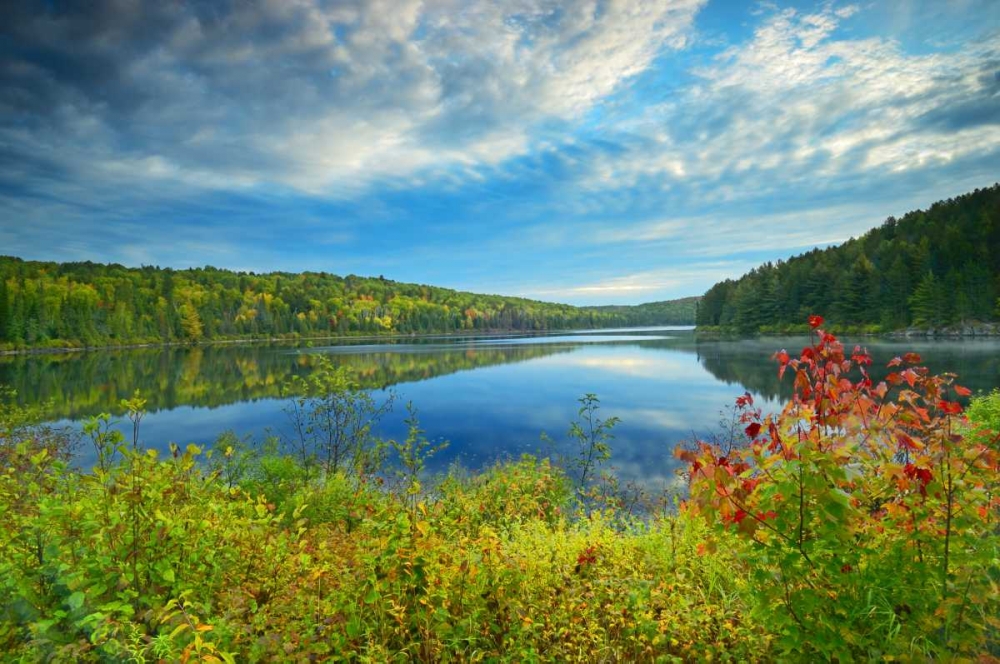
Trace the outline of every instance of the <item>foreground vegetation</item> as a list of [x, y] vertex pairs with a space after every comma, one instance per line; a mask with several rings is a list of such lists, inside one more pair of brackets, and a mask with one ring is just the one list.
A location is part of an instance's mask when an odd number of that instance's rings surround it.
[[691, 495], [683, 502], [649, 501], [637, 512], [638, 495], [605, 471], [617, 419], [602, 419], [596, 396], [584, 396], [559, 463], [529, 457], [507, 461], [472, 476], [458, 471], [431, 483], [423, 472], [424, 461], [444, 444], [427, 439], [411, 406], [407, 439], [384, 442], [373, 435], [374, 425], [393, 401], [367, 393], [331, 364], [303, 378], [289, 412], [297, 426], [295, 440], [248, 443], [226, 434], [212, 450], [176, 449], [165, 460], [141, 447], [142, 398], [122, 404], [132, 425], [128, 440], [98, 416], [85, 427], [96, 467], [83, 473], [66, 462], [66, 439], [33, 423], [34, 413], [5, 407], [0, 448], [0, 646], [8, 659], [30, 661], [310, 661], [318, 659], [373, 661], [640, 661], [993, 660], [1000, 655], [1000, 552], [997, 433], [1000, 429], [1000, 392], [975, 398], [965, 415], [957, 400], [969, 395], [951, 376], [930, 376], [913, 354], [891, 360], [893, 373], [877, 385], [866, 377], [871, 360], [860, 348], [848, 354], [833, 337], [818, 330], [815, 343], [794, 357], [778, 352], [779, 370], [795, 383], [796, 395], [780, 414], [764, 417], [747, 394], [738, 400], [739, 434], [681, 448]]
[[743, 333], [803, 332], [806, 316], [815, 313], [837, 320], [838, 329], [873, 333], [886, 332], [914, 326], [927, 329], [970, 326], [979, 322], [1000, 322], [1000, 183], [991, 187], [936, 203], [926, 210], [910, 212], [899, 219], [891, 218], [861, 237], [827, 249], [817, 249], [791, 259], [763, 265], [740, 278], [716, 283], [700, 300], [696, 323], [703, 331], [714, 330]]
[[36, 262], [0, 256], [0, 349], [105, 346], [257, 338], [295, 338], [337, 335], [443, 333], [463, 331], [531, 331], [664, 324], [694, 324], [694, 303], [692, 299], [653, 303], [636, 307], [588, 308], [494, 295], [482, 295], [429, 286], [395, 282], [384, 278], [342, 277], [325, 273], [253, 273], [228, 271], [211, 267], [183, 270], [162, 269], [155, 267], [129, 268], [113, 264]]

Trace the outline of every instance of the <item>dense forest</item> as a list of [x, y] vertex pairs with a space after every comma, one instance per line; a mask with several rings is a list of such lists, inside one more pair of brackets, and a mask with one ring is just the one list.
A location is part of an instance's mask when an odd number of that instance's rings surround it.
[[696, 296], [673, 300], [654, 302], [631, 306], [615, 305], [592, 307], [592, 309], [602, 314], [620, 315], [626, 318], [630, 325], [692, 325], [695, 320], [697, 304], [701, 297]]
[[821, 315], [841, 327], [863, 328], [872, 332], [896, 330], [912, 326], [931, 329], [1000, 319], [997, 297], [1000, 292], [1000, 184], [931, 205], [930, 209], [911, 212], [899, 219], [891, 218], [863, 236], [835, 247], [815, 250], [774, 264], [768, 263], [737, 279], [715, 284], [700, 301], [696, 318], [698, 327], [715, 327], [744, 333], [792, 330], [813, 314]]
[[0, 348], [92, 346], [270, 337], [311, 337], [352, 334], [413, 333], [502, 330], [527, 331], [693, 322], [693, 307], [688, 304], [675, 308], [668, 302], [636, 307], [584, 308], [495, 295], [482, 295], [429, 286], [400, 283], [383, 278], [341, 277], [325, 273], [238, 273], [211, 267], [181, 270], [154, 267], [128, 268], [115, 264], [35, 262], [0, 256]]

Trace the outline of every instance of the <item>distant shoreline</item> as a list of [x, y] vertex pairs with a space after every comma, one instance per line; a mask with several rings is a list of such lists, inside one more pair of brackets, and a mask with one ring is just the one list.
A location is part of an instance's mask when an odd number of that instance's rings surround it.
[[637, 326], [633, 328], [578, 328], [543, 330], [464, 330], [452, 332], [414, 333], [398, 333], [355, 335], [332, 335], [291, 338], [274, 337], [258, 338], [218, 339], [193, 342], [174, 341], [73, 347], [31, 348], [0, 350], [0, 357], [26, 355], [52, 355], [107, 351], [150, 349], [161, 349], [181, 347], [200, 347], [226, 345], [278, 345], [303, 346], [308, 343], [328, 341], [372, 341], [396, 339], [421, 339], [477, 337], [497, 337], [509, 335], [535, 336], [545, 334], [579, 333], [584, 331], [607, 332], [616, 330], [631, 329], [641, 330], [653, 327], [670, 327], [695, 329], [693, 325], [671, 324], [664, 324], [656, 326]]
[[[993, 338], [1000, 336], [1000, 323], [977, 323], [949, 328], [909, 328], [887, 331], [867, 331], [862, 328], [838, 327], [830, 326], [829, 331], [839, 336], [897, 339], [960, 339]], [[768, 330], [747, 334], [741, 334], [731, 330], [714, 327], [695, 327], [695, 333], [706, 338], [733, 339], [741, 339], [765, 337], [783, 337], [806, 336], [812, 334], [812, 330], [808, 328], [778, 331]]]

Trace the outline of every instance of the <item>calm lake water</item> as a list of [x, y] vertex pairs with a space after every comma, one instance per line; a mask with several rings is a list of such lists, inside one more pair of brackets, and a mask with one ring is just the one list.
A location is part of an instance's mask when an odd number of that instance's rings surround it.
[[[674, 479], [673, 447], [681, 440], [715, 431], [721, 410], [746, 390], [774, 408], [790, 393], [790, 379], [781, 384], [771, 355], [781, 347], [795, 353], [809, 340], [801, 337], [730, 341], [700, 340], [687, 328], [644, 328], [481, 338], [435, 338], [356, 342], [313, 348], [253, 345], [107, 351], [54, 355], [0, 357], [0, 383], [16, 388], [21, 403], [42, 404], [51, 422], [78, 428], [84, 418], [106, 411], [121, 417], [118, 401], [138, 388], [148, 400], [149, 413], [142, 422], [141, 437], [145, 446], [166, 449], [169, 442], [206, 444], [228, 429], [259, 438], [267, 432], [289, 434], [285, 386], [293, 376], [309, 373], [313, 354], [326, 353], [349, 369], [360, 383], [377, 394], [392, 388], [398, 395], [397, 408], [380, 424], [381, 436], [404, 437], [405, 401], [412, 401], [429, 438], [450, 440], [450, 446], [431, 462], [433, 472], [443, 470], [454, 461], [473, 469], [503, 457], [547, 451], [539, 436], [544, 431], [559, 443], [578, 408], [577, 399], [587, 392], [599, 395], [603, 417], [619, 416], [612, 463], [622, 478], [639, 480], [652, 487]], [[1000, 341], [977, 339], [929, 341], [864, 339], [879, 367], [894, 356], [911, 350], [920, 353], [933, 372], [958, 372], [962, 384], [978, 391], [1000, 386]], [[81, 447], [81, 461], [87, 463], [88, 448]]]

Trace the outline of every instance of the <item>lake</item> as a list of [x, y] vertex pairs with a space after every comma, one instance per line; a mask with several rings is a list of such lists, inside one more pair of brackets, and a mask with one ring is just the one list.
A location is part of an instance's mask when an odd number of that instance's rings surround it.
[[[783, 337], [746, 340], [699, 340], [690, 329], [662, 327], [549, 334], [352, 341], [308, 348], [283, 345], [219, 345], [0, 357], [0, 383], [14, 387], [22, 404], [43, 404], [49, 422], [79, 428], [82, 419], [106, 411], [123, 418], [117, 403], [138, 388], [149, 401], [140, 436], [145, 446], [166, 449], [169, 442], [207, 444], [225, 430], [260, 438], [266, 433], [289, 434], [286, 386], [293, 376], [308, 374], [314, 354], [326, 353], [377, 395], [393, 389], [400, 400], [379, 428], [384, 437], [405, 437], [405, 402], [412, 401], [429, 438], [450, 440], [450, 447], [432, 460], [431, 471], [442, 471], [455, 461], [472, 470], [503, 457], [549, 451], [540, 438], [542, 431], [561, 442], [585, 392], [600, 397], [602, 417], [618, 416], [612, 462], [623, 479], [637, 480], [652, 488], [673, 480], [676, 463], [671, 453], [678, 441], [717, 430], [720, 413], [747, 389], [769, 408], [776, 408], [790, 393], [790, 380], [779, 383], [772, 354], [781, 347], [797, 353], [808, 339]], [[879, 367], [905, 351], [919, 352], [933, 372], [958, 372], [961, 383], [976, 391], [1000, 387], [1000, 341], [993, 339], [929, 340], [862, 339]], [[80, 463], [88, 463], [89, 448], [82, 446]]]

